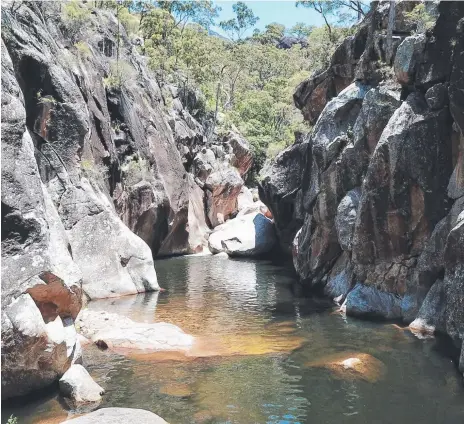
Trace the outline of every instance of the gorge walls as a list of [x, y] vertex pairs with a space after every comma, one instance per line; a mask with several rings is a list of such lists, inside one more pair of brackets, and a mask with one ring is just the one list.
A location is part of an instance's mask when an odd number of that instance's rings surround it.
[[[464, 337], [463, 245], [464, 181], [462, 177], [464, 128], [463, 74], [464, 6], [458, 2], [426, 3], [427, 12], [435, 24], [425, 32], [420, 33], [414, 23], [408, 20], [408, 14], [419, 2], [397, 2], [394, 28], [391, 39], [387, 32], [389, 2], [374, 2], [371, 12], [358, 27], [356, 34], [348, 38], [340, 45], [332, 58], [329, 68], [301, 83], [294, 94], [295, 104], [313, 126], [312, 132], [281, 153], [262, 175], [261, 196], [274, 214], [281, 243], [288, 252], [292, 250], [295, 268], [303, 283], [323, 292], [342, 304], [347, 314], [362, 317], [402, 320], [416, 331], [446, 333], [460, 350]], [[388, 60], [388, 43], [390, 38], [394, 55]], [[464, 371], [461, 353], [460, 369]]]

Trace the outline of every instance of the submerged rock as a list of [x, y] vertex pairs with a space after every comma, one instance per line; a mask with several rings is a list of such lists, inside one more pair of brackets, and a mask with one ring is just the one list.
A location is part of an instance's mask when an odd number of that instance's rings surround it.
[[213, 253], [224, 252], [231, 256], [258, 256], [270, 252], [276, 243], [275, 231], [273, 222], [262, 214], [258, 212], [251, 213], [242, 215], [230, 220], [214, 229], [209, 238], [209, 248]]
[[349, 292], [346, 301], [346, 315], [375, 319], [401, 319], [401, 299], [391, 293], [381, 291], [374, 287], [360, 284], [357, 284], [352, 291]]
[[104, 389], [95, 382], [85, 368], [82, 365], [76, 364], [70, 367], [68, 371], [63, 375], [59, 381], [60, 392], [66, 397], [71, 399], [74, 403], [98, 402], [101, 400], [101, 396], [104, 392]]
[[332, 370], [339, 378], [346, 379], [359, 379], [374, 383], [383, 378], [386, 371], [385, 365], [379, 360], [369, 354], [361, 353], [341, 353], [339, 354], [329, 355], [325, 358], [317, 361], [310, 362], [304, 365], [311, 367], [322, 367]]
[[90, 339], [101, 348], [107, 348], [124, 351], [129, 350], [133, 350], [149, 352], [168, 351], [179, 351], [184, 352], [191, 348], [194, 342], [194, 337], [185, 333], [178, 327], [172, 324], [166, 323], [143, 323], [135, 322], [123, 316], [100, 311], [94, 311], [86, 309], [80, 313], [76, 323], [80, 332], [86, 337]]
[[157, 415], [151, 412], [142, 409], [122, 408], [103, 408], [80, 417], [75, 418], [64, 421], [60, 424], [93, 424], [97, 423], [106, 424], [126, 424], [129, 422], [137, 422], [137, 424], [168, 424], [167, 422]]

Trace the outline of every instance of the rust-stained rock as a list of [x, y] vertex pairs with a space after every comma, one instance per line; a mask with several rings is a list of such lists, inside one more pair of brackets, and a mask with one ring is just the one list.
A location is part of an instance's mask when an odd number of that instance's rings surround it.
[[237, 213], [237, 199], [243, 185], [243, 181], [237, 170], [229, 167], [222, 167], [211, 174], [207, 179], [205, 185], [207, 192], [207, 215], [210, 223], [213, 228], [221, 223], [220, 220], [226, 220]]

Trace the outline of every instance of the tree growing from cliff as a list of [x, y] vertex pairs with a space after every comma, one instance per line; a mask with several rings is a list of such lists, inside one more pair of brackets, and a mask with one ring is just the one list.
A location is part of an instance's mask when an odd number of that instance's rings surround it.
[[233, 18], [226, 21], [221, 21], [219, 25], [226, 33], [233, 40], [241, 40], [244, 35], [246, 31], [254, 27], [258, 21], [260, 17], [255, 16], [251, 8], [250, 8], [243, 2], [238, 2], [231, 6], [236, 16]]

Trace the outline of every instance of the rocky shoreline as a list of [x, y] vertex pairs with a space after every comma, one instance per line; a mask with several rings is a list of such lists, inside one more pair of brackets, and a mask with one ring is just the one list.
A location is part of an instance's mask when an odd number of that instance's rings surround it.
[[[428, 4], [436, 23], [422, 34], [405, 18], [416, 2], [398, 3], [393, 34], [387, 34], [388, 2], [374, 2], [370, 14], [336, 50], [329, 68], [301, 83], [294, 95], [295, 103], [313, 128], [310, 134], [297, 134], [295, 142], [263, 168], [258, 197], [244, 184], [254, 162], [249, 144], [237, 131], [206, 137], [207, 129], [184, 107], [178, 86], [161, 86], [148, 69], [145, 59], [108, 9], [92, 12], [91, 34], [85, 55], [63, 32], [61, 18], [52, 5], [27, 2], [15, 11], [2, 5], [2, 333], [2, 398], [21, 396], [62, 380], [63, 391], [75, 401], [97, 401], [103, 391], [83, 369], [81, 342], [75, 324], [85, 324], [85, 301], [159, 290], [153, 258], [174, 255], [212, 253], [227, 256], [261, 257], [278, 247], [291, 257], [302, 284], [337, 301], [348, 315], [371, 319], [401, 320], [416, 332], [446, 334], [460, 351], [459, 370], [464, 373], [464, 66], [464, 5], [458, 1]], [[181, 329], [144, 325], [113, 317], [93, 319], [82, 333], [94, 342], [126, 348], [133, 342], [158, 350], [172, 335], [184, 349], [192, 340]], [[131, 77], [123, 87], [108, 86], [107, 79], [117, 51], [118, 59], [131, 64]], [[103, 325], [105, 320], [119, 323], [120, 338]], [[165, 422], [156, 418], [140, 415], [141, 422]], [[92, 414], [68, 422], [92, 422]], [[387, 44], [392, 43], [393, 59], [387, 60]]]

